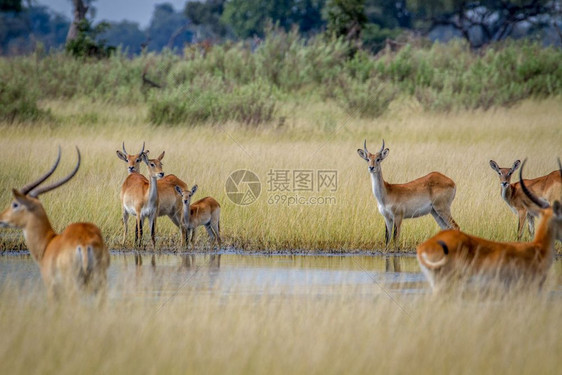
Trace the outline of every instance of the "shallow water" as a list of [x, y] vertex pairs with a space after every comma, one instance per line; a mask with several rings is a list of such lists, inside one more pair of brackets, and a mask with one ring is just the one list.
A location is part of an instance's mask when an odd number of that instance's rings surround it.
[[[352, 295], [369, 297], [429, 293], [429, 286], [420, 271], [415, 255], [252, 255], [231, 253], [215, 254], [163, 254], [153, 255], [149, 253], [138, 255], [132, 252], [123, 253], [113, 252], [111, 256], [111, 265], [108, 271], [109, 298], [115, 300], [123, 299], [150, 302], [161, 302], [184, 295], [194, 293], [218, 295], [248, 295], [253, 296], [304, 295], [328, 296], [336, 294], [348, 293]], [[38, 267], [29, 255], [7, 254], [0, 257], [0, 287], [7, 284], [32, 286], [43, 288]], [[562, 258], [556, 258], [551, 273], [552, 294], [562, 295]]]

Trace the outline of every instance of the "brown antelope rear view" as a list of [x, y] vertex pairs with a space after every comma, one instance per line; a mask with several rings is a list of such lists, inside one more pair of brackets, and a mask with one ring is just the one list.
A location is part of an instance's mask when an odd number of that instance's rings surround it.
[[74, 169], [68, 176], [48, 186], [38, 187], [53, 174], [60, 161], [61, 151], [59, 146], [58, 157], [50, 170], [38, 179], [30, 183], [19, 190], [13, 189], [13, 200], [9, 207], [0, 214], [0, 226], [23, 229], [26, 244], [34, 260], [39, 264], [43, 280], [50, 296], [67, 295], [84, 289], [95, 292], [101, 291], [105, 293], [106, 281], [106, 271], [110, 262], [109, 254], [104, 242], [101, 232], [97, 226], [91, 223], [75, 223], [68, 225], [62, 233], [57, 234], [51, 225], [45, 210], [38, 199], [39, 195], [53, 190], [69, 181], [78, 171], [80, 164], [80, 153], [77, 148], [78, 160]]
[[[445, 230], [417, 246], [417, 258], [421, 268], [435, 291], [444, 287], [450, 282], [457, 279], [465, 279], [474, 275], [484, 276], [487, 280], [497, 278], [508, 285], [513, 282], [520, 282], [525, 286], [542, 285], [553, 259], [555, 240], [562, 240], [562, 206], [559, 200], [555, 200], [552, 206], [534, 195], [526, 186], [526, 180], [522, 179], [524, 161], [520, 171], [520, 187], [527, 198], [540, 208], [540, 220], [533, 241], [524, 243], [516, 242], [494, 242], [467, 234], [457, 230]], [[562, 176], [562, 165], [560, 165], [559, 175]]]

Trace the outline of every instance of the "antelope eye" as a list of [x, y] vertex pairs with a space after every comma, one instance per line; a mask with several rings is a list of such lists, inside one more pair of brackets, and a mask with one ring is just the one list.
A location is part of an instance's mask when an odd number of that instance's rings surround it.
[[376, 161], [377, 163], [380, 162], [380, 158], [377, 158]]
[[12, 208], [15, 209], [17, 209], [19, 207], [19, 203], [17, 202], [13, 202], [12, 204]]
[[140, 157], [139, 159], [136, 160], [137, 163], [140, 163], [141, 161]]
[[150, 163], [150, 166], [153, 167], [155, 166], [154, 163]]

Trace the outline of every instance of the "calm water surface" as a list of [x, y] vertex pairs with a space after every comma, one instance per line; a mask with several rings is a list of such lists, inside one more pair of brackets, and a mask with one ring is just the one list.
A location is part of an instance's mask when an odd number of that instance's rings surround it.
[[[346, 293], [369, 296], [394, 294], [429, 293], [429, 286], [421, 273], [415, 256], [409, 255], [389, 256], [381, 255], [316, 256], [308, 255], [247, 255], [230, 253], [218, 254], [163, 254], [153, 255], [149, 253], [138, 255], [130, 253], [112, 253], [108, 277], [110, 299], [129, 299], [147, 301], [173, 298], [193, 292], [220, 295], [311, 295], [328, 295]], [[42, 287], [38, 266], [29, 255], [8, 254], [0, 257], [0, 287], [6, 283]], [[562, 258], [556, 258], [551, 275], [554, 294], [562, 296]]]

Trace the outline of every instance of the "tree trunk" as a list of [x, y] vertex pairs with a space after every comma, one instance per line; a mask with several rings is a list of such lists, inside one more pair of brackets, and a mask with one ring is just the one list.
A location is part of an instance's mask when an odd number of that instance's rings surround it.
[[72, 40], [76, 39], [78, 35], [78, 26], [80, 22], [84, 19], [88, 10], [88, 6], [86, 6], [82, 0], [72, 0], [74, 10], [73, 13], [73, 20], [71, 24], [67, 35], [66, 42], [67, 43]]

